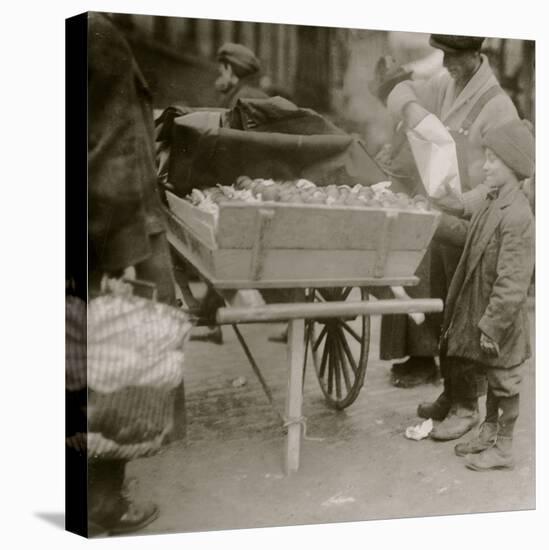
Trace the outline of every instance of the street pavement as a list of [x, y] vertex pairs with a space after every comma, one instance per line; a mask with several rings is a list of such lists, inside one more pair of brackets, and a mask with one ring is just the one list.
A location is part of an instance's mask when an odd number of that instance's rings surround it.
[[[521, 396], [521, 414], [517, 423], [515, 442], [516, 466], [515, 470], [478, 473], [466, 469], [462, 459], [453, 455], [454, 442], [414, 441], [404, 438], [405, 427], [421, 422], [415, 413], [418, 402], [436, 397], [442, 388], [432, 384], [410, 389], [393, 388], [389, 382], [390, 364], [379, 360], [379, 317], [372, 319], [370, 358], [364, 387], [356, 402], [344, 411], [336, 411], [326, 406], [311, 363], [307, 368], [304, 392], [303, 413], [307, 418], [307, 437], [302, 443], [300, 471], [289, 477], [283, 475], [285, 436], [279, 416], [271, 407], [241, 348], [231, 327], [223, 327], [225, 343], [221, 346], [203, 342], [190, 342], [186, 358], [187, 437], [166, 447], [160, 455], [131, 462], [128, 470], [134, 497], [154, 500], [161, 508], [161, 516], [142, 533], [180, 532], [352, 521], [530, 509], [535, 508], [535, 382], [534, 361], [529, 362]], [[286, 347], [266, 340], [283, 325], [249, 325], [240, 327], [272, 391], [277, 409], [283, 412], [287, 380]]]

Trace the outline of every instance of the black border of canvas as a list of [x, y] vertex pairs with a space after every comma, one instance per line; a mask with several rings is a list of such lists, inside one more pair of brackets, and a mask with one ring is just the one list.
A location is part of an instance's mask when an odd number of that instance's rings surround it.
[[[87, 69], [88, 17], [86, 12], [67, 19], [65, 23], [65, 95], [66, 117], [65, 124], [66, 170], [65, 181], [66, 197], [65, 212], [66, 234], [65, 240], [66, 280], [71, 282], [71, 292], [86, 301], [87, 296]], [[88, 537], [87, 474], [87, 463], [86, 450], [76, 451], [66, 445], [65, 458], [65, 529], [83, 537]], [[86, 416], [74, 406], [79, 403], [85, 406], [87, 389], [83, 388], [81, 398], [74, 399], [73, 392], [66, 391], [65, 423], [67, 436], [76, 430], [86, 433], [87, 425], [76, 426]]]

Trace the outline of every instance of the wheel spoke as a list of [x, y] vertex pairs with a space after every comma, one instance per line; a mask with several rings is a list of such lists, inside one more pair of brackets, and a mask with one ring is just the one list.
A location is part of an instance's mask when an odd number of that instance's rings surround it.
[[[317, 350], [319, 346], [326, 334], [327, 330], [327, 326], [325, 325], [321, 331], [319, 335], [312, 348], [314, 352], [315, 351]], [[314, 328], [311, 332], [311, 333], [314, 338]]]
[[325, 373], [326, 365], [328, 354], [328, 347], [327, 342], [324, 347], [319, 372], [319, 378], [321, 379], [323, 378]]
[[326, 346], [329, 347], [329, 351], [328, 374], [328, 386], [327, 391], [331, 396], [333, 389], [334, 367], [334, 357], [331, 335], [329, 334], [326, 342]]
[[340, 359], [341, 365], [341, 369], [345, 380], [345, 384], [347, 387], [347, 391], [350, 391], [351, 387], [351, 379], [349, 375], [349, 371], [352, 371], [354, 375], [355, 373], [352, 368], [349, 364], [346, 353], [343, 349], [343, 343], [342, 341], [345, 337], [339, 329], [337, 332], [337, 347]]
[[339, 323], [342, 327], [344, 329], [360, 344], [362, 344], [362, 339], [348, 324], [344, 322], [340, 321]]
[[318, 301], [323, 302], [325, 303], [326, 301], [325, 297], [321, 294], [320, 289], [319, 291], [318, 289], [314, 291], [314, 298], [318, 299]]
[[340, 299], [340, 301], [345, 301], [348, 297], [353, 287], [349, 287], [345, 288], [342, 295]]
[[340, 340], [350, 365], [353, 370], [355, 377], [358, 375], [358, 367], [348, 343], [343, 332], [340, 332]]
[[305, 337], [304, 360], [303, 364], [302, 385], [302, 389], [304, 389], [305, 378], [308, 359], [308, 355], [310, 346], [310, 342], [312, 331], [314, 330], [314, 326], [313, 321], [307, 321], [305, 329]]
[[341, 364], [339, 355], [338, 351], [337, 340], [337, 335], [336, 330], [332, 330], [332, 350], [334, 357], [333, 363], [334, 365], [334, 371], [336, 391], [336, 395], [338, 400], [342, 399], [341, 398]]
[[335, 301], [337, 297], [337, 293], [339, 289], [331, 287], [329, 288], [325, 288], [319, 289], [319, 293], [323, 300], [328, 302], [333, 301]]
[[337, 331], [336, 336], [337, 336], [336, 347], [340, 364], [341, 364], [341, 369], [343, 376], [347, 392], [351, 392], [352, 385], [350, 380], [348, 371], [349, 367], [345, 355], [342, 350], [342, 347], [340, 339], [341, 337], [340, 331]]

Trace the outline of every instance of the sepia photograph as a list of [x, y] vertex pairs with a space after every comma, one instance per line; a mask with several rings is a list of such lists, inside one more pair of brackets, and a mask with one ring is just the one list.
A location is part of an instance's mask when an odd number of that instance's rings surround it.
[[534, 510], [536, 506], [536, 219], [536, 41], [527, 38], [441, 33], [426, 20], [423, 32], [91, 11], [66, 19], [67, 157], [84, 161], [67, 170], [66, 197], [66, 530], [90, 538], [182, 533]]

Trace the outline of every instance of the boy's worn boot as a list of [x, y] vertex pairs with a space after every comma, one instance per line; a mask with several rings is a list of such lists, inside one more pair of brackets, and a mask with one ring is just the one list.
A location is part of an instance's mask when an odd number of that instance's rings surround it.
[[461, 437], [478, 424], [479, 420], [478, 404], [476, 399], [461, 402], [457, 404], [453, 404], [447, 417], [433, 429], [430, 435], [432, 439], [442, 441], [457, 439]]
[[476, 454], [490, 448], [496, 443], [497, 429], [497, 423], [492, 423], [484, 422], [480, 428], [479, 432], [476, 437], [466, 442], [457, 444], [454, 449], [456, 455], [462, 457], [471, 454]]
[[489, 448], [495, 444], [498, 428], [498, 398], [488, 389], [486, 401], [486, 417], [476, 437], [467, 442], [457, 444], [454, 449], [457, 456], [465, 456], [468, 454], [474, 454], [479, 453]]
[[467, 468], [477, 471], [483, 471], [501, 469], [514, 469], [514, 461], [511, 450], [512, 446], [512, 438], [498, 435], [495, 445], [477, 454], [471, 454], [467, 456], [466, 461]]
[[417, 409], [417, 415], [422, 418], [428, 419], [429, 418], [439, 421], [443, 420], [449, 413], [451, 406], [451, 399], [449, 394], [449, 390], [446, 386], [446, 381], [445, 383], [445, 387], [442, 393], [438, 396], [436, 400], [432, 402], [425, 402], [420, 404]]
[[471, 455], [467, 457], [466, 466], [470, 469], [477, 471], [482, 471], [498, 469], [512, 469], [514, 466], [514, 461], [512, 453], [512, 438], [514, 427], [519, 411], [519, 394], [509, 397], [499, 397], [498, 404], [502, 412], [498, 422], [498, 432], [496, 444], [488, 449], [476, 455]]

